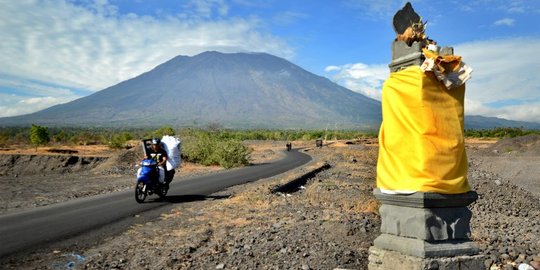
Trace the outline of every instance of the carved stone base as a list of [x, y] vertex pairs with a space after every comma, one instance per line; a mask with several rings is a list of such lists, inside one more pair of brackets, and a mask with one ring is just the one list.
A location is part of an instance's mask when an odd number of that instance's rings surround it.
[[370, 249], [369, 264], [369, 270], [399, 269], [483, 269], [483, 256], [477, 256], [479, 250], [469, 238], [471, 213], [467, 206], [479, 197], [474, 191], [461, 194], [444, 194], [417, 192], [412, 194], [383, 194], [377, 188], [374, 192], [375, 197], [382, 202], [379, 212], [381, 216], [381, 235], [374, 240], [374, 246]]
[[485, 259], [483, 255], [446, 257], [428, 258], [424, 258], [408, 255], [393, 251], [386, 250], [375, 247], [371, 247], [369, 250], [369, 257], [368, 270], [393, 270], [397, 269], [418, 270], [476, 270], [485, 268], [483, 263]]
[[382, 218], [381, 233], [385, 233], [404, 237], [408, 237], [430, 241], [436, 241], [454, 239], [468, 239], [470, 235], [470, 221], [472, 214], [470, 210], [466, 207], [432, 208], [417, 208], [402, 206], [384, 204], [380, 207], [379, 212]]
[[444, 257], [468, 255], [473, 255], [478, 254], [479, 250], [471, 240], [456, 240], [434, 241], [434, 242], [411, 238], [403, 237], [387, 234], [382, 234], [374, 240], [374, 247], [386, 250], [399, 252], [405, 255], [409, 255], [421, 258]]

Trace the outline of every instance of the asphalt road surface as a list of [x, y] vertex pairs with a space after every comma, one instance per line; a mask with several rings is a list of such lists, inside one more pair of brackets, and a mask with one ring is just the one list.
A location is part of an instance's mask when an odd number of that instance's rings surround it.
[[0, 216], [0, 258], [14, 253], [18, 253], [34, 247], [63, 240], [82, 233], [109, 225], [131, 216], [162, 207], [170, 203], [171, 198], [176, 198], [177, 203], [179, 198], [194, 196], [206, 196], [231, 186], [242, 184], [273, 176], [287, 171], [307, 163], [312, 158], [307, 155], [294, 150], [287, 153], [286, 157], [276, 162], [236, 169], [217, 174], [190, 178], [177, 182], [173, 181], [167, 196], [170, 199], [163, 202], [151, 202], [158, 196], [154, 195], [147, 198], [148, 203], [139, 204], [135, 201], [134, 190], [116, 193], [99, 195], [19, 212], [11, 213]]

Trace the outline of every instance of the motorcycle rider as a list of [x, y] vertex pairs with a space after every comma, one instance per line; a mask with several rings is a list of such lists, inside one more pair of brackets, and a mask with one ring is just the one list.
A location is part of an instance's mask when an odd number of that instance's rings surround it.
[[156, 160], [157, 164], [162, 168], [164, 172], [165, 182], [167, 184], [169, 183], [168, 179], [168, 175], [169, 173], [166, 169], [166, 164], [168, 157], [167, 153], [164, 149], [160, 139], [158, 138], [153, 138], [151, 142], [151, 147], [149, 152], [147, 158], [150, 158]]
[[168, 157], [166, 152], [163, 148], [161, 141], [159, 138], [153, 138], [151, 142], [151, 147], [149, 152], [147, 158], [155, 159], [157, 161], [159, 166], [165, 166]]

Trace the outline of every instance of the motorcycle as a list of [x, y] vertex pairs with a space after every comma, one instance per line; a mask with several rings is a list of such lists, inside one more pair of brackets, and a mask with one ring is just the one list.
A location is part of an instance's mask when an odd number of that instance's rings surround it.
[[168, 191], [169, 187], [165, 181], [161, 182], [159, 180], [160, 175], [159, 170], [157, 163], [154, 159], [144, 159], [141, 163], [141, 167], [137, 174], [137, 182], [135, 188], [135, 198], [138, 203], [143, 203], [146, 197], [154, 194], [158, 195], [161, 200], [164, 199]]

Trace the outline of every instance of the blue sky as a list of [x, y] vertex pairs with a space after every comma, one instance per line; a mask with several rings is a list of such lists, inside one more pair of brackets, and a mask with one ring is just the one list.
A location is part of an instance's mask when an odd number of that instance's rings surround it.
[[[389, 74], [387, 66], [390, 60], [390, 45], [395, 36], [391, 24], [393, 13], [404, 5], [405, 1], [382, 0], [378, 1], [354, 0], [331, 1], [285, 0], [200, 0], [196, 1], [156, 0], [52, 0], [46, 1], [12, 0], [0, 0], [0, 99], [0, 117], [25, 114], [79, 98], [145, 72], [177, 55], [194, 55], [209, 50], [225, 52], [266, 52], [286, 59], [317, 75], [324, 76], [354, 91], [380, 100], [382, 84]], [[451, 1], [426, 1], [411, 1], [419, 14], [428, 21], [427, 34], [441, 45], [454, 46], [456, 54], [463, 56], [463, 60], [474, 69], [472, 79], [468, 82], [466, 98], [466, 113], [500, 117], [508, 119], [540, 122], [540, 0], [511, 1], [489, 0]]]

